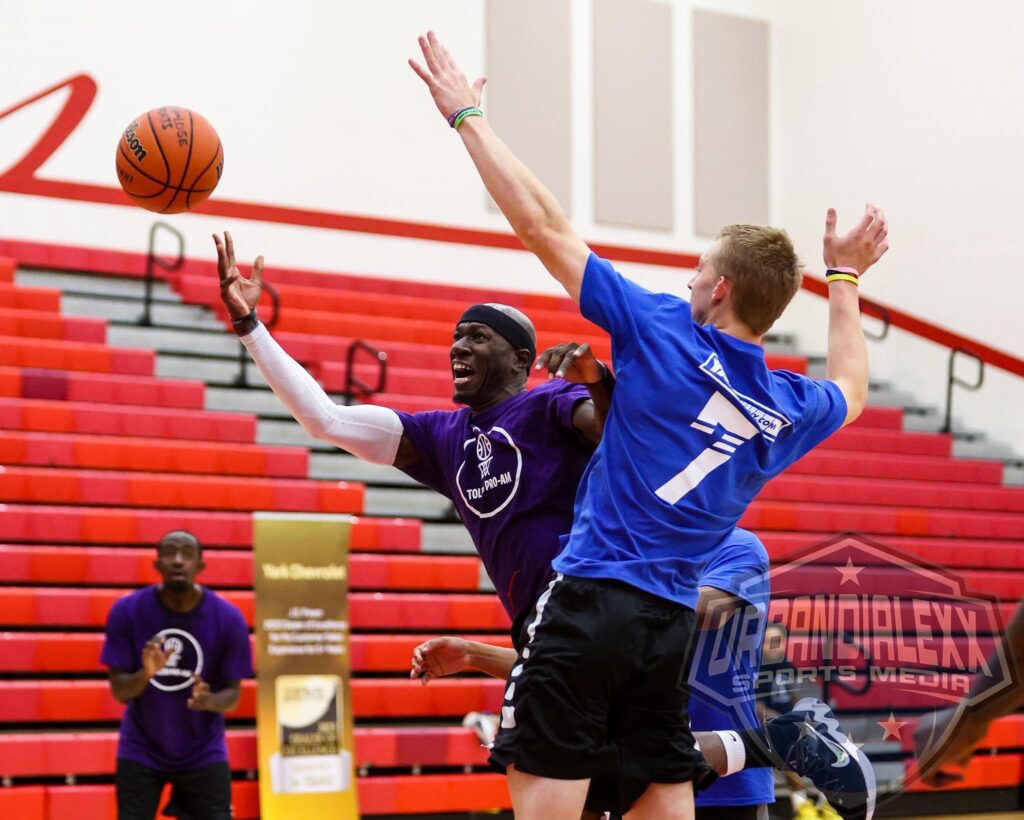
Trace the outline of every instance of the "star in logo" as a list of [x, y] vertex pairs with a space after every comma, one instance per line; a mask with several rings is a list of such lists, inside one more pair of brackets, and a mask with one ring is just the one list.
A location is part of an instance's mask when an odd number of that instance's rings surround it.
[[840, 586], [848, 582], [852, 583], [859, 586], [859, 580], [858, 575], [865, 567], [858, 567], [853, 564], [852, 560], [849, 556], [845, 567], [835, 567], [836, 571], [840, 573], [843, 579], [840, 582]]
[[887, 740], [891, 738], [901, 742], [900, 730], [909, 722], [905, 721], [900, 721], [896, 719], [894, 714], [891, 710], [889, 718], [885, 721], [877, 721], [876, 723], [883, 728], [884, 732], [883, 741]]

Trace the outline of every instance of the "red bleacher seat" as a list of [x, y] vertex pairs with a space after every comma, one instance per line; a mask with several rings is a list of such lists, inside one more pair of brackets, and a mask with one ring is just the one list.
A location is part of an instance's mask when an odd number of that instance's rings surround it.
[[103, 319], [88, 317], [67, 317], [54, 310], [35, 310], [18, 307], [8, 307], [0, 306], [0, 337], [19, 337], [37, 340], [41, 339], [96, 343], [103, 344], [106, 340], [107, 322]]
[[[50, 632], [0, 632], [0, 673], [98, 673], [107, 671], [99, 661], [103, 638], [102, 633]], [[353, 672], [405, 672], [409, 669], [412, 650], [425, 640], [424, 634], [355, 634], [350, 636], [348, 648]], [[511, 646], [511, 640], [507, 633], [474, 634], [472, 639], [506, 647]]]
[[0, 470], [0, 501], [180, 508], [221, 510], [246, 510], [360, 513], [363, 508], [364, 485], [355, 483], [268, 478], [216, 476], [25, 467], [8, 467]]
[[[401, 630], [492, 631], [507, 630], [511, 625], [504, 610], [494, 595], [380, 592], [376, 593], [351, 593], [348, 599], [350, 620], [353, 628], [368, 629], [388, 628]], [[0, 624], [11, 626], [49, 626], [102, 627], [112, 604], [130, 590], [102, 588], [29, 587], [0, 586]], [[239, 607], [251, 626], [253, 611], [253, 593], [248, 590], [220, 590], [221, 594], [229, 601]]]
[[153, 472], [241, 475], [282, 478], [305, 478], [308, 472], [308, 452], [305, 448], [271, 447], [250, 444], [191, 441], [151, 440], [147, 438], [10, 431], [0, 430], [0, 463], [15, 465], [115, 469]]
[[[436, 680], [425, 686], [407, 678], [356, 678], [351, 681], [353, 709], [361, 718], [437, 717], [461, 717], [471, 711], [499, 712], [504, 692], [504, 681], [490, 678], [453, 678]], [[124, 706], [113, 699], [107, 680], [17, 680], [0, 681], [0, 722], [18, 724], [59, 721], [85, 723], [119, 720]], [[253, 718], [255, 705], [255, 681], [247, 680], [242, 682], [242, 696], [238, 707], [231, 715], [236, 718]]]
[[[426, 775], [392, 775], [358, 779], [357, 784], [360, 813], [367, 816], [399, 814], [474, 812], [494, 813], [511, 807], [505, 777], [499, 774], [430, 774]], [[116, 820], [116, 805], [113, 785], [74, 785], [70, 786], [23, 786], [0, 790], [0, 816], [16, 817], [20, 820], [65, 820], [70, 817], [80, 817], [92, 820]], [[235, 781], [231, 784], [234, 815], [237, 820], [256, 820], [259, 816], [258, 786], [255, 782]]]
[[[164, 534], [173, 529], [187, 529], [195, 534], [206, 547], [249, 547], [252, 543], [252, 515], [245, 513], [226, 513], [197, 511], [130, 509], [8, 504], [0, 517], [0, 542], [81, 543], [155, 545]], [[355, 517], [350, 532], [350, 550], [419, 551], [421, 523], [418, 519], [383, 519]]]
[[[254, 442], [256, 435], [256, 417], [251, 414], [218, 412], [145, 406], [123, 406], [84, 402], [0, 397], [0, 429], [176, 439], [190, 439], [205, 442]], [[304, 463], [308, 461], [308, 454], [303, 452]]]
[[[953, 567], [978, 568], [1021, 568], [1022, 545], [1016, 541], [998, 541], [979, 539], [922, 537], [918, 536], [886, 535], [884, 539], [885, 545], [919, 558], [923, 561]], [[762, 531], [758, 533], [766, 547], [772, 562], [781, 562], [810, 547], [819, 544], [827, 538], [834, 538], [834, 534], [778, 531]]]
[[[34, 545], [0, 545], [0, 583], [134, 586], [157, 582], [158, 576], [153, 566], [154, 548], [128, 548]], [[481, 570], [479, 558], [469, 556], [432, 556], [400, 554], [372, 554], [356, 553], [349, 556], [349, 584], [352, 589], [471, 591], [479, 589]], [[253, 580], [253, 558], [249, 552], [206, 549], [204, 553], [207, 566], [203, 573], [203, 583], [213, 587], [251, 587]]]
[[57, 289], [20, 286], [12, 283], [0, 281], [0, 307], [11, 309], [55, 312], [60, 310], [61, 302], [61, 291]]
[[941, 456], [919, 456], [903, 454], [896, 460], [885, 453], [868, 452], [862, 453], [823, 448], [818, 448], [802, 458], [786, 471], [785, 475], [797, 475], [836, 476], [854, 478], [875, 478], [920, 481], [952, 482], [968, 484], [1002, 485], [1003, 465], [999, 461], [957, 459]]
[[877, 535], [909, 535], [1024, 540], [1024, 515], [1014, 513], [953, 511], [920, 507], [887, 507], [831, 503], [811, 503], [772, 501], [754, 501], [742, 517], [740, 525], [749, 530], [802, 530], [824, 533], [856, 531]]
[[114, 373], [147, 376], [152, 376], [155, 358], [152, 351], [126, 348], [111, 348], [102, 343], [19, 337], [8, 333], [0, 336], [0, 365], [11, 367], [52, 369], [62, 371], [80, 371], [100, 373]]
[[786, 473], [770, 481], [757, 496], [758, 500], [772, 501], [830, 502], [838, 498], [847, 504], [907, 507], [921, 507], [954, 510], [1024, 512], [1024, 488], [1009, 488], [946, 482], [851, 478], [835, 476], [825, 483], [820, 478]]
[[[79, 733], [45, 732], [0, 734], [0, 777], [52, 776], [114, 774], [117, 731]], [[423, 766], [485, 766], [487, 753], [471, 730], [460, 727], [408, 727], [356, 728], [354, 733], [355, 745], [355, 764], [359, 767], [385, 768]], [[255, 770], [258, 766], [255, 729], [228, 729], [227, 742], [230, 765], [234, 771]]]
[[170, 408], [199, 409], [203, 407], [205, 385], [201, 382], [168, 379], [103, 372], [69, 372], [74, 368], [56, 369], [44, 369], [0, 366], [0, 396], [7, 397], [153, 406]]

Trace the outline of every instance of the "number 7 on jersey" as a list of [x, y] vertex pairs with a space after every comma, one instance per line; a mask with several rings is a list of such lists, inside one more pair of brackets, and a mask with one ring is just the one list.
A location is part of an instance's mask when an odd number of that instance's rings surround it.
[[[709, 473], [729, 460], [736, 449], [755, 435], [759, 431], [749, 418], [721, 393], [716, 391], [712, 395], [696, 419], [690, 426], [716, 439], [687, 465], [684, 469], [666, 482], [654, 492], [658, 497], [670, 504], [676, 504], [698, 485]], [[718, 426], [725, 431], [717, 438]]]

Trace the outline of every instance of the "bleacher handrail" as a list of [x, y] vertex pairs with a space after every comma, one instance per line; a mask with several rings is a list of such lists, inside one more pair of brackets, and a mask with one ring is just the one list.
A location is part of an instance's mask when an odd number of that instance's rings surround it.
[[[153, 324], [151, 315], [152, 303], [152, 292], [155, 269], [158, 266], [169, 272], [175, 271], [181, 268], [185, 261], [185, 242], [184, 235], [168, 223], [161, 221], [156, 221], [150, 228], [148, 236], [148, 245], [145, 278], [145, 283], [143, 313], [138, 321], [139, 325], [149, 327]], [[168, 261], [156, 253], [156, 237], [159, 229], [163, 229], [176, 238], [178, 246], [177, 256], [173, 261]]]
[[[909, 314], [889, 305], [861, 297], [861, 309], [863, 314], [878, 318], [894, 327], [952, 350], [956, 349], [974, 356], [983, 362], [1020, 377], [1024, 377], [1024, 360], [1010, 354]], [[827, 298], [828, 286], [824, 280], [810, 274], [805, 274], [803, 278], [802, 289], [819, 296]]]
[[[346, 405], [350, 405], [352, 400], [358, 395], [368, 398], [375, 394], [385, 392], [387, 372], [387, 353], [380, 350], [362, 339], [355, 339], [350, 343], [346, 352], [346, 372], [344, 392]], [[372, 386], [363, 381], [355, 375], [355, 355], [361, 350], [374, 358], [378, 365], [378, 376], [376, 386]]]

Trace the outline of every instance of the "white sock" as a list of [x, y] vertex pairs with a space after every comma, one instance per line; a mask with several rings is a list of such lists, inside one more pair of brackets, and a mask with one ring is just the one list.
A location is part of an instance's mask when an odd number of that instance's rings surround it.
[[746, 760], [746, 750], [738, 733], [734, 731], [725, 730], [713, 732], [718, 736], [722, 743], [725, 751], [727, 763], [727, 770], [724, 776], [730, 775], [742, 770], [745, 766]]

